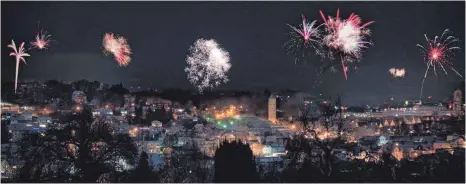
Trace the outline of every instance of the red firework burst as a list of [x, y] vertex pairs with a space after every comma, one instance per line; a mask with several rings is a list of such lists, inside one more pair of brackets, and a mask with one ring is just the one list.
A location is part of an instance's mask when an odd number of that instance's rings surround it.
[[442, 49], [436, 48], [432, 48], [432, 51], [431, 49], [428, 55], [430, 61], [431, 60], [435, 62], [443, 61], [442, 60], [442, 58], [444, 54], [443, 53]]
[[441, 67], [445, 74], [448, 75], [447, 71], [445, 70], [445, 66], [449, 66], [451, 70], [455, 72], [459, 76], [462, 78], [462, 75], [458, 71], [453, 68], [452, 60], [454, 55], [454, 51], [462, 48], [454, 45], [460, 40], [453, 36], [447, 36], [450, 30], [446, 29], [440, 37], [436, 36], [432, 39], [430, 39], [424, 34], [427, 44], [424, 46], [417, 44], [423, 54], [426, 65], [426, 71], [421, 84], [421, 88], [420, 99], [422, 100], [423, 85], [430, 67], [433, 67], [434, 73], [437, 76], [436, 68]]
[[427, 43], [425, 47], [419, 44], [417, 45], [421, 50], [424, 56], [427, 68], [425, 76], [426, 77], [429, 68], [432, 67], [434, 68], [434, 72], [436, 75], [436, 68], [441, 67], [445, 74], [448, 74], [446, 70], [445, 71], [445, 66], [449, 66], [455, 73], [462, 77], [452, 66], [452, 60], [454, 55], [454, 51], [460, 49], [460, 47], [454, 45], [460, 40], [453, 36], [447, 36], [450, 30], [446, 29], [440, 37], [436, 36], [432, 39], [429, 39], [425, 34], [426, 41]]

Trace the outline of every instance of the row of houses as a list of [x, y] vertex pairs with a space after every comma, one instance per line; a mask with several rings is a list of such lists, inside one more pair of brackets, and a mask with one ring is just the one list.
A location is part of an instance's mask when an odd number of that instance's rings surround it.
[[447, 150], [452, 151], [456, 148], [466, 148], [464, 136], [450, 135], [446, 139], [441, 139], [437, 137], [431, 136], [366, 136], [362, 138], [358, 141], [358, 145], [363, 151], [375, 153], [381, 153], [386, 146], [392, 147], [392, 155], [399, 160], [404, 159], [414, 159], [422, 155], [429, 154], [433, 154], [440, 150]]

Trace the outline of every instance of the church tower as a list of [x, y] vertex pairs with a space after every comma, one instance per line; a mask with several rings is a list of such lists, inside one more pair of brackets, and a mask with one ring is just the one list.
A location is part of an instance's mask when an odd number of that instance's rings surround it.
[[274, 122], [274, 124], [277, 120], [276, 119], [276, 96], [277, 95], [273, 94], [269, 97], [268, 102], [268, 120]]
[[454, 92], [453, 97], [453, 102], [452, 106], [453, 114], [451, 114], [455, 117], [460, 117], [465, 115], [465, 114], [462, 102], [462, 91], [460, 89], [456, 89]]

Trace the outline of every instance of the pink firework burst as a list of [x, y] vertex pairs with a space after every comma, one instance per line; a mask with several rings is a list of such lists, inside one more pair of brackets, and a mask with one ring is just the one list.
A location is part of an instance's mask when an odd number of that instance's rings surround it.
[[436, 36], [432, 39], [428, 39], [427, 35], [424, 35], [427, 43], [425, 46], [419, 44], [415, 45], [420, 48], [422, 53], [424, 57], [424, 61], [426, 62], [426, 71], [422, 81], [421, 88], [420, 98], [422, 98], [423, 85], [430, 67], [432, 67], [435, 75], [437, 75], [436, 68], [439, 67], [443, 70], [446, 75], [449, 75], [445, 69], [446, 65], [459, 76], [462, 78], [462, 75], [458, 71], [453, 68], [453, 63], [451, 62], [454, 56], [454, 50], [460, 50], [461, 48], [455, 45], [459, 42], [459, 39], [453, 36], [446, 36], [450, 33], [447, 28], [440, 37]]
[[318, 36], [318, 27], [314, 28], [314, 23], [315, 25], [316, 21], [314, 21], [310, 23], [307, 22], [305, 17], [306, 16], [302, 15], [302, 25], [301, 23], [302, 29], [299, 29], [295, 27], [288, 24], [286, 24], [290, 27], [297, 33], [301, 36], [304, 41], [305, 46], [306, 45], [310, 43], [312, 41], [318, 41], [312, 38]]
[[131, 62], [131, 58], [130, 56], [132, 53], [130, 48], [127, 42], [126, 38], [120, 36], [116, 36], [112, 33], [106, 33], [104, 36], [103, 43], [104, 49], [104, 53], [108, 54], [112, 54], [119, 65], [120, 66], [126, 66]]
[[40, 50], [46, 49], [50, 46], [51, 42], [50, 37], [52, 36], [46, 33], [48, 32], [44, 32], [42, 31], [38, 33], [37, 34], [34, 41], [32, 43], [31, 41], [32, 48], [34, 48]]
[[322, 44], [326, 47], [325, 51], [322, 51], [322, 56], [326, 56], [332, 60], [335, 58], [335, 54], [339, 53], [341, 59], [341, 63], [346, 80], [347, 78], [347, 71], [348, 69], [346, 65], [355, 61], [359, 61], [361, 58], [363, 49], [368, 47], [371, 43], [370, 41], [367, 41], [370, 34], [370, 30], [365, 27], [375, 22], [371, 21], [364, 24], [359, 16], [353, 13], [346, 19], [341, 19], [339, 13], [339, 8], [335, 17], [328, 16], [327, 19], [321, 10], [320, 14], [324, 22], [325, 29]]
[[293, 30], [289, 34], [289, 39], [284, 45], [285, 49], [287, 50], [287, 54], [292, 54], [295, 58], [295, 64], [299, 59], [304, 58], [309, 54], [307, 50], [309, 48], [313, 48], [317, 51], [320, 50], [316, 47], [319, 47], [320, 43], [318, 40], [320, 39], [319, 28], [314, 26], [317, 21], [308, 22], [302, 14], [302, 24], [298, 27], [291, 26], [290, 24], [286, 24]]

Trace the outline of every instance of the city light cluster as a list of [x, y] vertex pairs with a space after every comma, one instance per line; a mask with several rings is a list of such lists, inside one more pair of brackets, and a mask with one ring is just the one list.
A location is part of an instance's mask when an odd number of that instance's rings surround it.
[[215, 113], [214, 118], [218, 120], [219, 119], [232, 118], [239, 117], [238, 112], [240, 110], [235, 107], [237, 106], [231, 105], [227, 108], [222, 110], [216, 110]]

